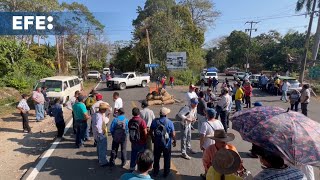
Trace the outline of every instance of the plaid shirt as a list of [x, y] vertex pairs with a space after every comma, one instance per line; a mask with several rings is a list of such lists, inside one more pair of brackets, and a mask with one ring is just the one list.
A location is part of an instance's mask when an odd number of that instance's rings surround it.
[[287, 168], [281, 169], [276, 169], [270, 168], [262, 170], [258, 175], [254, 177], [254, 180], [303, 180], [304, 176], [304, 175], [300, 170], [293, 167], [288, 166]]
[[30, 111], [30, 108], [27, 103], [26, 99], [21, 99], [17, 107], [23, 109], [25, 111]]

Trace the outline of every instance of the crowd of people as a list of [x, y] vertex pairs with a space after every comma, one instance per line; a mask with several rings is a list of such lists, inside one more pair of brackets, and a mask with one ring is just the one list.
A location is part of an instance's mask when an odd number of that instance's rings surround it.
[[[117, 91], [113, 95], [114, 107], [103, 100], [103, 95], [94, 90], [87, 96], [78, 91], [67, 103], [67, 108], [72, 110], [73, 120], [73, 130], [75, 134], [75, 144], [77, 149], [83, 147], [84, 142], [89, 140], [91, 132], [97, 152], [99, 166], [104, 167], [109, 166], [114, 168], [119, 148], [121, 148], [121, 167], [128, 165], [131, 172], [121, 176], [121, 180], [136, 179], [151, 179], [158, 176], [160, 168], [160, 159], [163, 155], [164, 163], [163, 177], [166, 178], [170, 173], [170, 167], [172, 148], [176, 146], [176, 133], [174, 123], [167, 117], [171, 112], [170, 108], [162, 107], [157, 114], [152, 111], [145, 100], [141, 102], [141, 109], [137, 107], [133, 108], [130, 116], [125, 112], [123, 101]], [[250, 172], [246, 170], [235, 146], [230, 143], [236, 138], [233, 133], [228, 133], [229, 125], [229, 117], [235, 104], [235, 111], [241, 111], [244, 103], [247, 108], [251, 108], [251, 98], [253, 89], [248, 79], [236, 82], [231, 86], [226, 78], [218, 95], [218, 82], [212, 82], [206, 90], [202, 87], [198, 88], [191, 84], [186, 95], [186, 105], [181, 107], [174, 120], [180, 122], [181, 157], [187, 160], [191, 159], [190, 154], [196, 154], [191, 145], [191, 133], [196, 123], [200, 138], [199, 144], [203, 154], [202, 158], [204, 173], [199, 176], [205, 179], [245, 179], [250, 177]], [[253, 179], [304, 179], [304, 174], [299, 169], [286, 165], [283, 158], [254, 144], [251, 150], [253, 157], [258, 157], [264, 169]], [[59, 98], [55, 99], [53, 104], [45, 109], [46, 95], [45, 88], [39, 88], [32, 94], [32, 99], [35, 103], [37, 121], [41, 121], [46, 114], [54, 117], [57, 129], [57, 137], [62, 138], [65, 126], [61, 102]], [[289, 97], [292, 108], [297, 109], [297, 100], [301, 103], [302, 112], [307, 115], [306, 107], [310, 100], [310, 92], [305, 85], [302, 92], [297, 92]], [[28, 123], [28, 113], [30, 109], [27, 103], [28, 95], [24, 94], [18, 106], [23, 120], [23, 132], [32, 132]], [[108, 136], [109, 131], [112, 138], [111, 152], [107, 160]], [[129, 139], [131, 146], [130, 164], [127, 164], [127, 145]], [[253, 106], [262, 106], [261, 102], [255, 102]], [[147, 173], [152, 169], [152, 177]], [[284, 82], [282, 86], [290, 86]], [[173, 86], [174, 78], [171, 84]]]

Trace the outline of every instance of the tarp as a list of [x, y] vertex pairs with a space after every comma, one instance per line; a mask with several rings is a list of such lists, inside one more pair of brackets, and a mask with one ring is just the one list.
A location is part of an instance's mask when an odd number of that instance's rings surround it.
[[207, 69], [207, 72], [218, 72], [218, 69], [215, 67], [211, 67]]

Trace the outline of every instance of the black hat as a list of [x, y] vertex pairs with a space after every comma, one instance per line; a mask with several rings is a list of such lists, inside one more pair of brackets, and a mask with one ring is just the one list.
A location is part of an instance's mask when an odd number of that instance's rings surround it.
[[142, 107], [148, 107], [148, 102], [145, 100], [144, 99], [141, 103]]

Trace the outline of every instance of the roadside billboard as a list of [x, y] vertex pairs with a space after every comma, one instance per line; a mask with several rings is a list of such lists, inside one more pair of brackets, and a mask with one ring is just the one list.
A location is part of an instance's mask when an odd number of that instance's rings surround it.
[[171, 70], [186, 69], [187, 67], [187, 59], [186, 52], [168, 52], [167, 54], [167, 58], [166, 63], [167, 69]]

